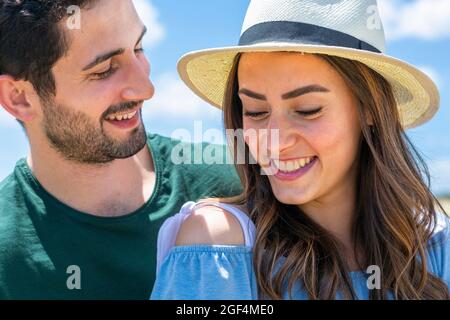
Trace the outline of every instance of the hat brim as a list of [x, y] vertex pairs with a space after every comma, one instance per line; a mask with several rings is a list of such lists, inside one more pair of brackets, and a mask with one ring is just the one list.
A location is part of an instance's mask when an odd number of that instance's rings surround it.
[[273, 52], [277, 51], [300, 52], [316, 54], [323, 54], [340, 57], [361, 62], [374, 70], [384, 77], [392, 86], [399, 111], [401, 124], [405, 129], [419, 126], [433, 117], [438, 110], [440, 98], [438, 89], [433, 81], [423, 72], [411, 65], [401, 60], [383, 54], [355, 49], [318, 45], [303, 45], [287, 43], [271, 43], [264, 44], [218, 48], [191, 52], [182, 56], [178, 63], [178, 71], [181, 78], [189, 88], [205, 101], [222, 110], [222, 108], [228, 77], [237, 53], [254, 52]]

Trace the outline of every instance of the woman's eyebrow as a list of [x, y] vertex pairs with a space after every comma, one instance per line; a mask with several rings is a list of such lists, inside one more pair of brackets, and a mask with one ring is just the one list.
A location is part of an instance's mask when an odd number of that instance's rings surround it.
[[242, 94], [255, 99], [260, 100], [266, 101], [267, 100], [266, 96], [255, 92], [248, 89], [243, 88], [241, 89], [240, 89], [238, 93], [241, 94]]
[[[314, 92], [330, 92], [330, 90], [320, 85], [315, 84], [302, 87], [301, 87], [286, 93], [281, 96], [283, 100], [285, 100], [295, 98], [300, 96], [303, 95]], [[255, 92], [245, 88], [243, 88], [239, 90], [239, 94], [242, 94], [255, 99], [260, 100], [266, 101], [267, 99], [265, 95], [258, 93]]]
[[325, 92], [330, 92], [330, 90], [320, 85], [314, 84], [298, 88], [294, 90], [284, 94], [280, 97], [284, 100], [295, 98], [300, 96], [303, 95], [314, 92], [322, 92], [327, 93]]

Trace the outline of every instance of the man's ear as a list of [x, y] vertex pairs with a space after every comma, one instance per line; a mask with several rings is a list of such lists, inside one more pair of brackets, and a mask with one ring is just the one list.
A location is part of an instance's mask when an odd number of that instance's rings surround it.
[[25, 88], [24, 81], [17, 81], [12, 77], [8, 75], [0, 75], [0, 103], [6, 111], [18, 120], [25, 122], [31, 121], [36, 115], [34, 108], [31, 105], [28, 100]]

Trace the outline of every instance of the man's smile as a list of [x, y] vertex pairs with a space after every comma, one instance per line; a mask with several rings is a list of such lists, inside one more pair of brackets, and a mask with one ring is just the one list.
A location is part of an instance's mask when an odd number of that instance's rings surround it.
[[129, 110], [116, 113], [109, 115], [105, 117], [106, 122], [107, 122], [113, 125], [122, 129], [130, 129], [135, 127], [139, 124], [140, 120], [141, 109], [143, 105], [143, 103], [141, 103], [135, 107], [134, 110]]

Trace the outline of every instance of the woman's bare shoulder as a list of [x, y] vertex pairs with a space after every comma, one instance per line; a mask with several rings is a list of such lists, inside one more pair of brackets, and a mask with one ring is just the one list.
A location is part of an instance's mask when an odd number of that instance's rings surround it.
[[[244, 245], [245, 241], [242, 229], [238, 220], [232, 213], [222, 208], [211, 205], [206, 205], [193, 210], [193, 211], [181, 226], [177, 236], [176, 243], [177, 246], [201, 245]], [[238, 205], [237, 208], [241, 209]]]

